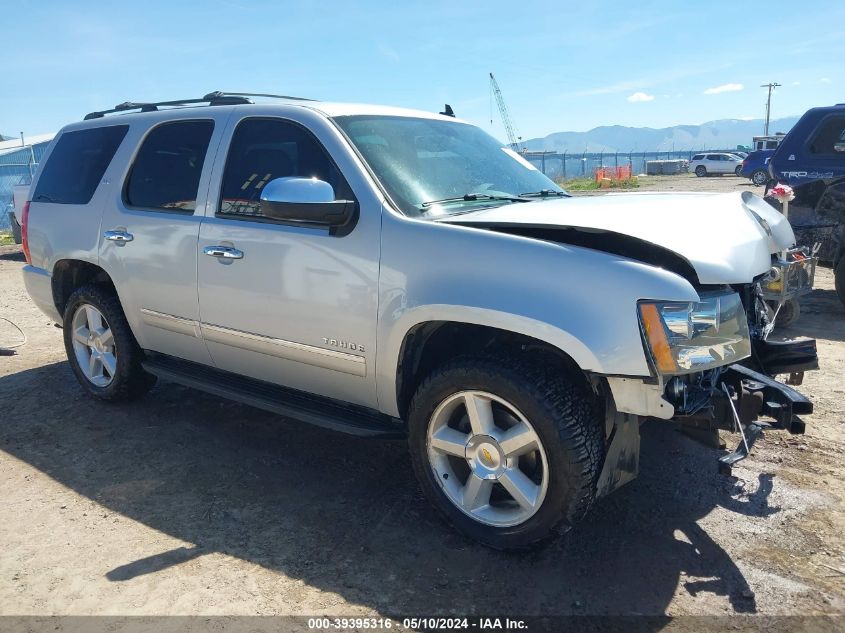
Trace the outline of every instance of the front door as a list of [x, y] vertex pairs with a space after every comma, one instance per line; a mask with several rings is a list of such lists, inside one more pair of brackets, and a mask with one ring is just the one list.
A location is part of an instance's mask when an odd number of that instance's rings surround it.
[[[376, 406], [374, 373], [381, 207], [369, 191], [354, 191], [315, 133], [331, 136], [333, 128], [328, 124], [313, 131], [293, 119], [243, 115], [230, 122], [228, 152], [221, 151], [215, 169], [216, 194], [211, 198], [200, 231], [198, 246], [198, 282], [202, 332], [216, 367], [243, 375], [366, 406]], [[281, 223], [261, 215], [259, 193], [269, 181], [284, 176], [315, 177], [332, 185], [336, 199], [356, 199], [360, 205], [356, 225], [345, 234], [331, 234], [328, 229]]]
[[213, 161], [213, 152], [222, 136], [229, 113], [208, 108], [199, 116], [187, 111], [150, 128], [145, 124], [132, 125], [127, 143], [122, 146], [127, 153], [119, 164], [130, 165], [113, 188], [113, 198], [107, 203], [103, 214], [100, 249], [100, 263], [113, 279], [128, 321], [141, 347], [197, 362], [212, 364], [199, 330], [199, 308], [196, 290], [196, 247]]

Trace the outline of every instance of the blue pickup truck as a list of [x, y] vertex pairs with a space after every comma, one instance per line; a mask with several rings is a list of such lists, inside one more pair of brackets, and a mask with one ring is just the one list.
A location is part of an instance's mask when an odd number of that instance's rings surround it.
[[845, 304], [845, 103], [832, 106], [813, 108], [806, 112], [783, 140], [769, 161], [769, 182], [766, 190], [778, 182], [788, 184], [795, 192], [795, 200], [789, 204], [789, 221], [793, 226], [799, 244], [810, 245], [821, 241], [820, 259], [832, 263], [835, 273], [836, 287], [840, 300]]

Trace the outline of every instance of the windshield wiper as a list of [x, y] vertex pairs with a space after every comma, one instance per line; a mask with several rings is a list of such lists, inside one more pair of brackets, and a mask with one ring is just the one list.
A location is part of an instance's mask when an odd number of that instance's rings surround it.
[[45, 194], [39, 194], [34, 197], [33, 201], [44, 201], [50, 203], [60, 203], [61, 201], [50, 196]]
[[518, 194], [522, 197], [541, 197], [543, 198], [552, 196], [563, 197], [570, 197], [570, 194], [563, 191], [558, 191], [545, 189], [537, 191]]
[[495, 195], [480, 193], [469, 193], [462, 196], [452, 197], [424, 202], [419, 206], [425, 209], [436, 204], [445, 204], [461, 202], [470, 202], [480, 200], [484, 201], [491, 200], [497, 200], [517, 202], [525, 202], [529, 201], [525, 197], [510, 195]]

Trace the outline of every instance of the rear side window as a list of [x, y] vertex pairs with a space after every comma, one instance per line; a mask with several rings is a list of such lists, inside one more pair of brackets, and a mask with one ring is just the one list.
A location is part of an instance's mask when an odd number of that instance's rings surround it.
[[63, 133], [59, 139], [42, 171], [33, 196], [33, 201], [49, 202], [63, 204], [88, 204], [129, 127], [127, 125], [114, 126], [93, 128]]
[[707, 155], [707, 160], [717, 161], [721, 159], [720, 158], [719, 155]]
[[827, 119], [818, 130], [810, 144], [810, 151], [815, 154], [837, 154], [841, 155], [845, 154], [845, 116], [835, 116]]
[[128, 206], [152, 210], [195, 211], [200, 178], [214, 125], [212, 120], [197, 121], [180, 121], [163, 124], [153, 129], [144, 140], [127, 179], [125, 190], [125, 201]]

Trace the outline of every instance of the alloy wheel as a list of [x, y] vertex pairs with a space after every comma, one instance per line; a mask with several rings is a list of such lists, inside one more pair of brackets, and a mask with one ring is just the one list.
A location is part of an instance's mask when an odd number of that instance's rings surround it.
[[492, 394], [475, 390], [459, 392], [448, 397], [434, 411], [428, 426], [427, 451], [429, 463], [447, 498], [460, 510], [479, 522], [496, 527], [511, 527], [523, 523], [533, 516], [543, 504], [549, 483], [549, 464], [540, 437], [527, 419], [509, 402]]
[[81, 371], [92, 384], [99, 387], [106, 387], [113, 381], [117, 368], [117, 362], [113, 335], [108, 323], [101, 312], [91, 304], [81, 304], [75, 311], [72, 321], [72, 342], [75, 356]]

